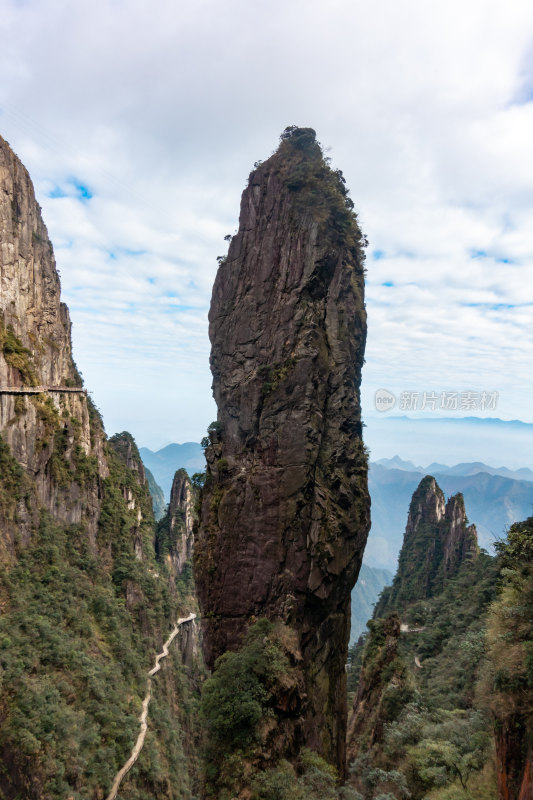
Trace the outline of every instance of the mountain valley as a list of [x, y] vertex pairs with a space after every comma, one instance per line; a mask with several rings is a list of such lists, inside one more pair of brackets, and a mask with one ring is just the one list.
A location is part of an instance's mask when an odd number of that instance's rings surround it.
[[217, 414], [201, 443], [170, 444], [156, 452], [138, 446], [127, 430], [110, 436], [74, 362], [69, 311], [63, 302], [54, 253], [29, 174], [8, 144], [0, 137], [0, 800], [524, 800], [532, 800], [533, 701], [533, 473], [526, 466], [492, 468], [479, 461], [447, 466], [434, 460], [427, 469], [396, 457], [369, 463], [359, 395], [367, 335], [365, 296], [365, 239], [341, 170], [332, 168], [312, 128], [287, 127], [270, 158], [255, 164], [242, 195], [239, 225], [218, 265], [209, 316], [210, 360]]

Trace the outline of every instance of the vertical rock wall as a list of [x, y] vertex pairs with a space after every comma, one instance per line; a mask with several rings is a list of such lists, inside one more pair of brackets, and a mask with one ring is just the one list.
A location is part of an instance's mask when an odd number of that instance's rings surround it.
[[172, 586], [175, 587], [176, 579], [181, 575], [186, 563], [191, 561], [193, 551], [194, 537], [193, 533], [195, 492], [190, 479], [185, 469], [179, 469], [175, 474], [171, 490], [170, 501], [166, 515], [159, 521], [155, 545], [158, 558], [166, 564]]
[[367, 462], [362, 440], [359, 388], [366, 336], [362, 239], [341, 173], [329, 169], [311, 128], [286, 130], [278, 151], [252, 173], [242, 197], [239, 228], [217, 273], [210, 310], [211, 366], [219, 419], [210, 429], [207, 474], [195, 551], [195, 577], [202, 611], [208, 618], [204, 625], [205, 654], [210, 665], [225, 651], [237, 647], [250, 621], [261, 616], [282, 620], [297, 632], [305, 687], [287, 751], [307, 744], [343, 769], [346, 725], [345, 667], [350, 620], [350, 593], [358, 574], [369, 528]]
[[[57, 391], [57, 387], [81, 389], [82, 383], [72, 358], [68, 307], [60, 301], [60, 285], [53, 252], [28, 173], [5, 141], [0, 136], [0, 434], [34, 486], [37, 504], [47, 509], [56, 521], [68, 523], [87, 522], [90, 534], [95, 538], [99, 505], [99, 480], [108, 475], [103, 450], [104, 435], [101, 424], [84, 392]], [[15, 527], [20, 538], [27, 541], [35, 522], [35, 509], [19, 508], [16, 527], [4, 520], [0, 549], [6, 557], [12, 551]], [[6, 389], [27, 389], [42, 387], [46, 390], [38, 394], [6, 393]]]

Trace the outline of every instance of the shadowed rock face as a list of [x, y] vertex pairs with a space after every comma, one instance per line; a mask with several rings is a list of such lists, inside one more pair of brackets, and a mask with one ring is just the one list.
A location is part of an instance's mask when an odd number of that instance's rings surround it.
[[156, 538], [156, 551], [161, 559], [165, 559], [171, 580], [171, 586], [175, 587], [176, 580], [182, 572], [186, 563], [192, 558], [194, 538], [193, 533], [194, 507], [197, 496], [185, 469], [179, 469], [175, 474], [173, 481], [168, 509], [166, 514], [159, 523]]
[[218, 421], [211, 429], [199, 530], [195, 544], [195, 576], [203, 615], [210, 615], [204, 626], [205, 655], [210, 666], [225, 650], [237, 647], [248, 624], [255, 616], [281, 619], [297, 631], [303, 663], [305, 689], [287, 751], [306, 743], [342, 768], [345, 756], [345, 666], [350, 620], [350, 593], [358, 574], [369, 527], [369, 503], [366, 456], [362, 444], [359, 389], [366, 335], [362, 240], [341, 176], [326, 165], [312, 129], [287, 129], [277, 152], [252, 173], [242, 197], [239, 228], [217, 273], [209, 316], [214, 397], [218, 407]]

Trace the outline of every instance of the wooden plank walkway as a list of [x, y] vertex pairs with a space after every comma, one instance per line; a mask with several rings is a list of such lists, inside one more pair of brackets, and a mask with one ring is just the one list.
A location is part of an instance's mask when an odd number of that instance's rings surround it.
[[82, 393], [87, 394], [87, 389], [78, 387], [50, 386], [36, 386], [34, 387], [0, 387], [0, 394], [38, 394], [54, 392], [63, 393]]

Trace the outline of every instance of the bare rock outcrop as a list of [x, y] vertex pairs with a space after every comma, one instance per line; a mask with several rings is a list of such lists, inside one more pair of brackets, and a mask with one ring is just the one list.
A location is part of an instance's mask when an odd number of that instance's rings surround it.
[[18, 463], [24, 468], [35, 490], [36, 504], [28, 500], [26, 512], [19, 508], [16, 524], [4, 518], [0, 549], [5, 558], [12, 552], [15, 533], [26, 542], [34, 525], [37, 505], [48, 510], [54, 519], [68, 524], [86, 522], [91, 536], [95, 539], [99, 509], [99, 481], [107, 476], [107, 468], [103, 452], [104, 434], [99, 418], [83, 390], [81, 378], [72, 359], [70, 318], [67, 307], [60, 301], [60, 285], [53, 252], [28, 173], [6, 142], [0, 136], [0, 434]]
[[285, 747], [289, 756], [306, 744], [344, 769], [346, 722], [345, 668], [350, 621], [350, 593], [358, 574], [369, 528], [369, 503], [366, 455], [362, 440], [359, 390], [366, 335], [362, 238], [340, 171], [333, 171], [325, 161], [312, 129], [288, 128], [276, 153], [252, 172], [242, 196], [239, 229], [221, 263], [214, 286], [210, 312], [211, 366], [219, 420], [211, 426], [199, 529], [195, 544], [195, 576], [204, 623], [204, 651], [210, 667], [225, 650], [237, 648], [250, 622], [259, 617], [281, 620], [296, 632], [302, 658], [303, 690]]
[[[154, 551], [155, 521], [144, 469], [134, 439], [126, 432], [106, 439], [100, 415], [86, 394], [72, 358], [69, 315], [60, 298], [60, 286], [52, 249], [27, 172], [4, 140], [0, 139], [0, 637], [2, 644], [0, 691], [0, 797], [10, 800], [22, 797], [38, 800], [79, 795], [102, 798], [110, 791], [115, 765], [121, 763], [131, 733], [137, 730], [141, 695], [136, 702], [139, 675], [148, 656], [161, 650], [172, 621], [180, 616], [177, 598], [169, 598]], [[175, 670], [175, 657], [167, 660], [155, 680], [164, 726], [157, 730], [152, 776], [129, 774], [130, 791], [167, 797], [166, 785], [185, 797], [197, 793], [190, 786], [198, 760], [193, 748], [196, 722], [180, 708], [183, 676]], [[177, 776], [171, 771], [181, 751], [181, 720], [187, 716], [191, 742]], [[194, 654], [192, 638], [186, 650]]]
[[176, 579], [181, 575], [186, 564], [191, 561], [193, 553], [194, 537], [193, 531], [195, 514], [194, 508], [197, 494], [185, 469], [179, 469], [175, 474], [171, 490], [170, 500], [166, 514], [158, 523], [155, 546], [159, 560], [166, 564], [172, 586], [175, 586]]
[[381, 617], [394, 611], [401, 611], [412, 602], [433, 596], [443, 589], [445, 582], [455, 575], [462, 564], [470, 558], [476, 558], [479, 551], [475, 525], [468, 525], [463, 495], [459, 493], [449, 498], [448, 502], [433, 476], [425, 476], [414, 493], [411, 502], [397, 571], [392, 586], [385, 589], [375, 608], [374, 617]]

